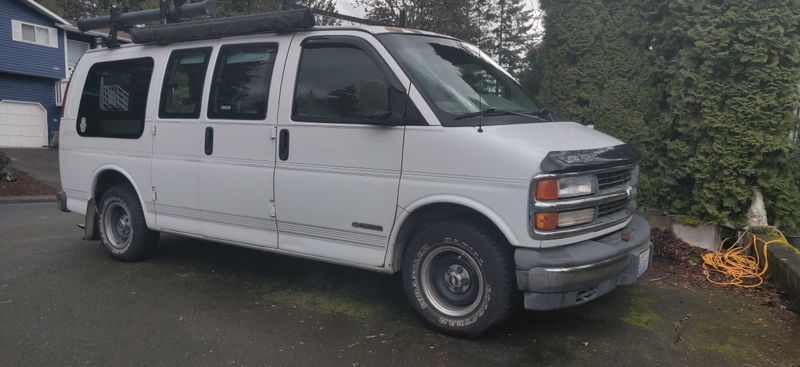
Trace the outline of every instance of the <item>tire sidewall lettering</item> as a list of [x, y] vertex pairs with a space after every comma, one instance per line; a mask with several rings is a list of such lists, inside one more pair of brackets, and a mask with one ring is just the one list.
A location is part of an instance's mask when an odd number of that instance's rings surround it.
[[492, 288], [488, 281], [488, 277], [484, 279], [484, 290], [481, 302], [477, 309], [465, 317], [455, 318], [442, 315], [432, 307], [430, 307], [422, 289], [420, 274], [421, 265], [427, 254], [440, 245], [447, 245], [457, 247], [468, 253], [482, 269], [484, 274], [486, 273], [485, 265], [485, 261], [475, 249], [466, 242], [453, 237], [442, 237], [441, 239], [430, 241], [421, 247], [414, 256], [410, 274], [412, 290], [417, 303], [421, 310], [429, 310], [426, 312], [431, 312], [439, 324], [445, 326], [453, 328], [462, 328], [467, 327], [478, 322], [486, 312], [490, 305], [492, 298]]

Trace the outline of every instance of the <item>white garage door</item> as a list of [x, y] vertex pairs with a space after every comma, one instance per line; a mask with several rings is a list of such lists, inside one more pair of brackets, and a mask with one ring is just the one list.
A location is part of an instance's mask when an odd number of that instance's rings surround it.
[[40, 147], [48, 144], [47, 137], [47, 116], [46, 111], [39, 103], [29, 103], [9, 101], [0, 101], [0, 147]]

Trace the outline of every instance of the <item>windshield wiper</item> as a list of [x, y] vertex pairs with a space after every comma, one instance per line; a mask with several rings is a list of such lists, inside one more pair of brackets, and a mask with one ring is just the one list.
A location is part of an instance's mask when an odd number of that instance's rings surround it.
[[459, 120], [472, 117], [481, 116], [490, 116], [511, 115], [515, 115], [539, 120], [543, 122], [549, 121], [545, 117], [534, 114], [527, 114], [505, 110], [493, 108], [488, 108], [483, 110], [475, 112], [465, 113], [454, 117], [453, 120]]
[[535, 111], [531, 113], [531, 115], [548, 121], [555, 121], [555, 119], [553, 116], [553, 111], [551, 111], [547, 109], [540, 109], [542, 110]]
[[503, 115], [512, 114], [507, 111], [501, 111], [494, 108], [488, 108], [483, 110], [479, 111], [461, 114], [454, 117], [453, 120], [459, 120], [472, 117], [491, 115], [496, 115], [494, 114]]

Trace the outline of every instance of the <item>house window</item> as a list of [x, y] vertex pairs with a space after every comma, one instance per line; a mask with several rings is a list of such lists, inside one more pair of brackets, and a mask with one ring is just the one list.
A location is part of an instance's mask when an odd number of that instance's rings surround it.
[[15, 20], [12, 20], [12, 39], [16, 41], [35, 44], [49, 47], [58, 48], [58, 36], [56, 28], [47, 27]]

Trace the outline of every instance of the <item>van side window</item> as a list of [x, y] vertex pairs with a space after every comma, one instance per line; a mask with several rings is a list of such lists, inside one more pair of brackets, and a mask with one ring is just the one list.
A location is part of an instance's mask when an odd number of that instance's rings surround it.
[[292, 119], [297, 121], [340, 123], [360, 123], [365, 121], [357, 116], [358, 109], [359, 91], [361, 85], [372, 80], [385, 80], [383, 73], [365, 51], [354, 45], [346, 43], [312, 43], [304, 45], [299, 68], [293, 103]]
[[198, 118], [200, 114], [200, 108], [206, 71], [212, 48], [205, 48], [176, 50], [171, 53], [167, 66], [161, 93], [159, 112], [159, 118]]
[[142, 58], [96, 63], [90, 69], [86, 78], [80, 102], [76, 127], [80, 136], [95, 137], [106, 137], [136, 139], [141, 136], [144, 129], [144, 123], [148, 92], [154, 64], [153, 58]]
[[265, 119], [266, 115], [268, 93], [277, 46], [273, 43], [259, 43], [257, 44], [239, 44], [222, 46], [218, 55], [211, 87], [208, 114], [209, 118], [251, 120]]

